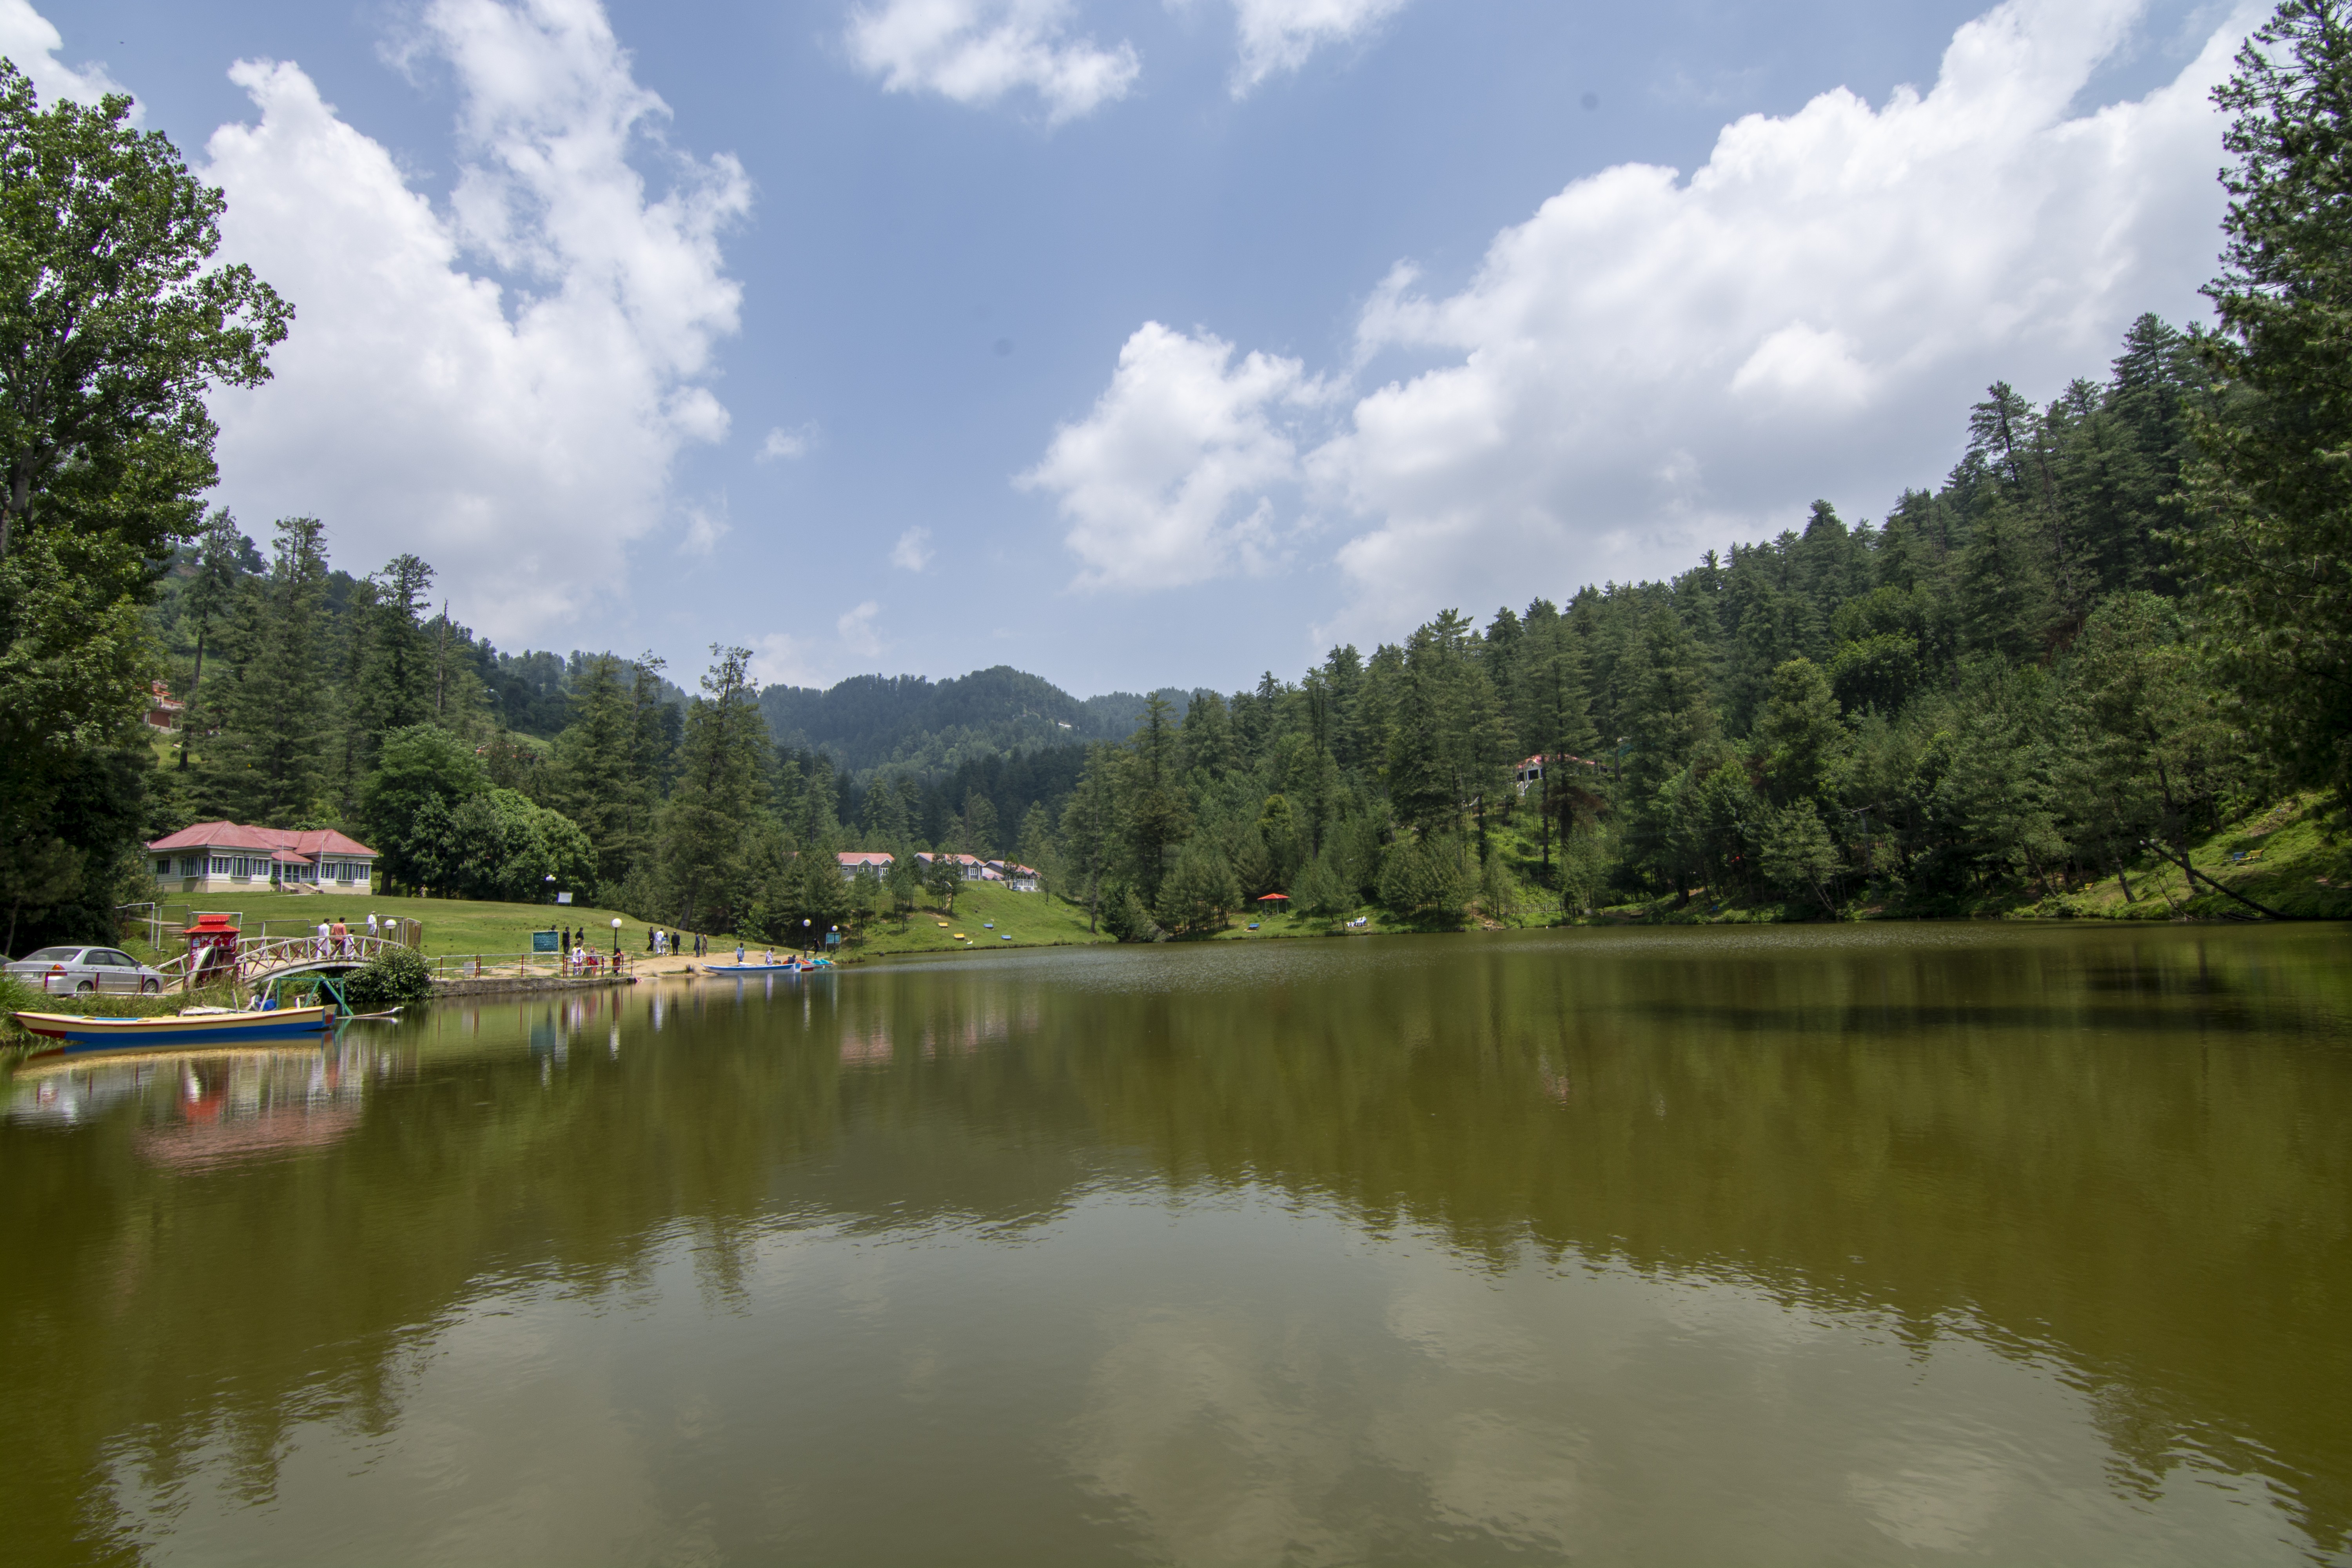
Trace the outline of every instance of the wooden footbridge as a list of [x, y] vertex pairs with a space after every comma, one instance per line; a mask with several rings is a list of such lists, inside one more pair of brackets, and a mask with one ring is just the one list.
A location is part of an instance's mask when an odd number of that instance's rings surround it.
[[209, 984], [233, 983], [241, 988], [291, 976], [314, 973], [338, 977], [359, 968], [379, 953], [405, 946], [394, 939], [354, 934], [341, 938], [321, 938], [312, 935], [240, 943], [233, 958], [217, 947], [206, 946], [155, 965], [167, 986], [187, 991]]
[[[397, 939], [354, 934], [339, 939], [307, 935], [240, 943], [233, 958], [217, 947], [204, 947], [155, 965], [165, 988], [185, 991], [231, 982], [242, 990], [296, 976], [317, 974], [337, 979], [366, 964], [375, 955], [408, 945]], [[628, 977], [634, 971], [634, 954], [592, 952], [585, 962], [575, 965], [559, 953], [535, 952], [441, 955], [426, 961], [436, 982], [570, 977], [596, 980]]]

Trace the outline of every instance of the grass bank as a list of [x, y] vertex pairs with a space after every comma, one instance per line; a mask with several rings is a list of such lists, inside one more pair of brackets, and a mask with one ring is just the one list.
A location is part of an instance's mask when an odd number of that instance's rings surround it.
[[1047, 946], [1099, 944], [1113, 940], [1107, 934], [1088, 931], [1086, 909], [1044, 892], [1024, 893], [989, 883], [972, 882], [957, 892], [951, 915], [929, 903], [918, 908], [903, 926], [893, 918], [877, 918], [869, 924], [862, 939], [845, 951], [852, 957]]

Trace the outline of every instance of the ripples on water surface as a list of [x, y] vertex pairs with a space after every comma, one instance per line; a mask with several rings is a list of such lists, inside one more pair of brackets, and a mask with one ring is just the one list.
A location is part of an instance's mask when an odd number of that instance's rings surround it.
[[768, 1563], [1933, 1562], [2345, 1563], [2352, 1521], [2352, 934], [2342, 929], [1886, 928], [1601, 932], [1005, 954], [742, 986], [722, 982], [436, 1010], [316, 1049], [16, 1073], [0, 1121], [5, 1554], [25, 1562]]

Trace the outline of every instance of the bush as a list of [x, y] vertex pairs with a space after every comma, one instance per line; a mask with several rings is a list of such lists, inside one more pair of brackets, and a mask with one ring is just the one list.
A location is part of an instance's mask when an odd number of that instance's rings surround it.
[[345, 998], [355, 1011], [373, 1012], [425, 1001], [432, 993], [430, 967], [421, 953], [407, 948], [387, 948], [351, 975], [345, 985]]

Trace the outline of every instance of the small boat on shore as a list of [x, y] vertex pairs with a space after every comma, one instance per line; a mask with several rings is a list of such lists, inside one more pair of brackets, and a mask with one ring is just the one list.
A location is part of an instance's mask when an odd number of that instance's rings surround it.
[[728, 964], [724, 963], [707, 963], [701, 966], [701, 973], [719, 975], [733, 975], [806, 973], [835, 968], [830, 960], [817, 959], [806, 963], [793, 962], [772, 964], [756, 963]]
[[33, 1058], [89, 1053], [227, 1046], [320, 1035], [331, 1026], [333, 1008], [324, 1005], [250, 1011], [205, 1007], [187, 1008], [178, 1014], [146, 1017], [108, 1017], [21, 1011], [15, 1016], [20, 1026], [44, 1042], [32, 1052]]

